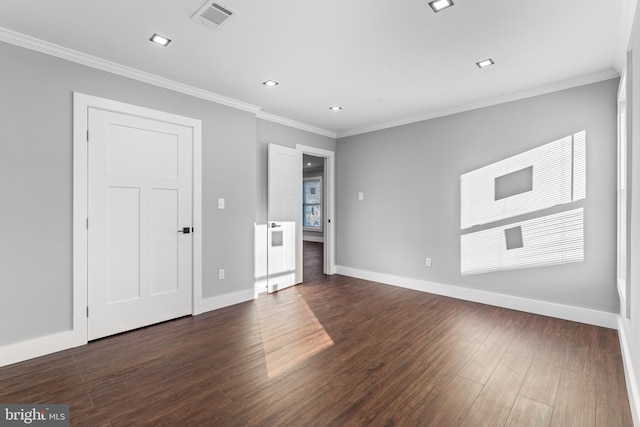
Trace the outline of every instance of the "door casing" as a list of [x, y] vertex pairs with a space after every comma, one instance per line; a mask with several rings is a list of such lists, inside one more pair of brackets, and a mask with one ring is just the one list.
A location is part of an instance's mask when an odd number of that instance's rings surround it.
[[[324, 231], [324, 237], [323, 270], [324, 274], [331, 275], [336, 273], [335, 262], [335, 152], [305, 145], [297, 144], [296, 149], [302, 153], [325, 158], [324, 202], [325, 206]], [[299, 232], [302, 233], [302, 226], [300, 223]]]

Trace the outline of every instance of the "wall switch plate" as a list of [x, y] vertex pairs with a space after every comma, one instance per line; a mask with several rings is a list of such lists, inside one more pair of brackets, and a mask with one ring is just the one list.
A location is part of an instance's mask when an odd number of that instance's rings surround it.
[[219, 269], [219, 273], [218, 276], [219, 280], [223, 280], [225, 277], [225, 270], [223, 269]]
[[427, 257], [425, 259], [425, 265], [426, 267], [430, 267], [432, 266], [432, 262], [431, 258]]
[[223, 198], [219, 198], [218, 201], [218, 209], [224, 209], [225, 207], [225, 199]]
[[358, 195], [358, 200], [361, 201], [364, 199], [364, 195], [363, 192], [359, 192]]

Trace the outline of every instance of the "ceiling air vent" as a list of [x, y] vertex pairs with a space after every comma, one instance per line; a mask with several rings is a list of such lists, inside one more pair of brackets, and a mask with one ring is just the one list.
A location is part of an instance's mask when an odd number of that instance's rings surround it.
[[208, 1], [204, 6], [193, 15], [192, 19], [201, 24], [211, 28], [216, 28], [224, 22], [235, 13], [228, 8], [214, 1]]

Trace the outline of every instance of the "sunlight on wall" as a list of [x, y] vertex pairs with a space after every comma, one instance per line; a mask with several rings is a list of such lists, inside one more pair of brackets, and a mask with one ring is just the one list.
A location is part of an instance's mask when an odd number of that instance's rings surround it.
[[[463, 232], [473, 227], [485, 228], [479, 231], [461, 234], [461, 274], [464, 275], [511, 269], [584, 261], [584, 213], [582, 208], [545, 215], [543, 211], [549, 208], [582, 200], [586, 197], [586, 131], [579, 132], [509, 158], [461, 175], [461, 228]], [[539, 211], [540, 217], [491, 226], [498, 221]]]
[[[530, 220], [485, 230], [461, 236], [461, 251], [462, 255], [461, 272], [464, 275], [527, 267], [533, 267], [583, 261], [583, 208], [541, 217]], [[511, 243], [507, 233], [511, 230], [518, 235], [515, 239], [516, 244]]]
[[586, 197], [585, 177], [586, 143], [585, 130], [528, 151], [461, 175], [461, 230], [467, 228], [537, 211], [557, 205], [577, 201]]

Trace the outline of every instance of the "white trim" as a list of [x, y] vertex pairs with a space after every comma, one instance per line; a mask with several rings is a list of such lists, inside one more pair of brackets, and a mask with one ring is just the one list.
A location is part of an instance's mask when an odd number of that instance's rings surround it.
[[336, 273], [335, 258], [335, 244], [336, 240], [335, 235], [336, 226], [335, 203], [335, 152], [314, 147], [297, 144], [295, 148], [303, 153], [325, 158], [324, 185], [325, 196], [324, 241], [324, 274], [331, 275]]
[[571, 80], [473, 103], [432, 112], [425, 115], [417, 116], [377, 125], [338, 132], [328, 130], [269, 113], [261, 111], [261, 107], [149, 73], [58, 45], [4, 28], [0, 27], [0, 41], [32, 50], [97, 69], [216, 103], [256, 114], [256, 117], [302, 130], [336, 139], [413, 123], [530, 97], [619, 77], [619, 73], [613, 70], [603, 72]]
[[79, 346], [84, 345], [87, 341], [78, 341], [78, 335], [73, 331], [66, 331], [7, 345], [0, 347], [0, 367], [49, 354]]
[[256, 113], [257, 118], [277, 123], [294, 128], [295, 128], [335, 139], [337, 138], [336, 132], [324, 129], [310, 125], [286, 118], [262, 111]]
[[202, 297], [202, 171], [201, 163], [202, 141], [202, 124], [199, 120], [115, 101], [74, 92], [73, 115], [74, 119], [73, 128], [73, 272], [73, 333], [78, 341], [88, 342], [88, 329], [86, 313], [88, 284], [87, 270], [88, 252], [87, 246], [88, 236], [86, 225], [88, 214], [87, 175], [88, 171], [87, 142], [88, 116], [89, 108], [125, 113], [141, 117], [173, 123], [192, 128], [193, 132], [193, 212], [192, 225], [195, 231], [193, 235], [193, 257], [192, 313], [197, 315], [203, 306]]
[[255, 289], [247, 289], [209, 298], [204, 298], [202, 302], [202, 313], [215, 310], [237, 304], [252, 300], [256, 297], [254, 295]]
[[248, 112], [255, 113], [258, 118], [270, 121], [335, 139], [336, 133], [331, 131], [279, 116], [261, 111], [261, 107], [241, 101], [212, 92], [162, 77], [71, 49], [7, 29], [0, 27], [0, 41], [56, 57], [93, 68], [129, 78], [156, 86]]
[[635, 427], [636, 426], [640, 426], [640, 378], [636, 377], [636, 372], [634, 368], [640, 368], [640, 366], [634, 365], [629, 346], [629, 342], [627, 337], [626, 330], [624, 323], [626, 320], [622, 316], [618, 316], [618, 327], [617, 327], [622, 354], [626, 383], [630, 406]]
[[385, 129], [409, 124], [477, 109], [496, 105], [527, 98], [594, 83], [619, 77], [619, 73], [614, 70], [606, 71], [574, 79], [532, 89], [492, 98], [469, 104], [451, 107], [419, 116], [412, 117], [382, 124], [348, 130], [337, 133], [337, 138], [341, 138]]
[[622, 2], [622, 11], [620, 14], [620, 22], [618, 27], [618, 31], [614, 61], [614, 68], [620, 72], [625, 68], [627, 55], [627, 51], [632, 48], [631, 43], [631, 38], [633, 31], [633, 24], [635, 16], [635, 12], [637, 7], [637, 0], [629, 0]]
[[303, 241], [316, 242], [320, 243], [324, 243], [324, 237], [320, 236], [312, 236], [304, 235], [303, 233]]
[[482, 291], [456, 286], [442, 284], [398, 276], [379, 273], [342, 266], [337, 266], [336, 270], [338, 274], [424, 292], [511, 309], [604, 327], [618, 329], [618, 315], [611, 313], [519, 297]]
[[203, 300], [203, 256], [202, 252], [203, 232], [203, 226], [202, 185], [202, 123], [198, 120], [198, 125], [193, 127], [193, 136], [194, 140], [193, 149], [193, 164], [192, 168], [193, 178], [193, 184], [192, 188], [193, 194], [192, 207], [193, 205], [192, 218], [194, 231], [192, 239], [192, 261], [193, 265], [192, 276], [193, 283], [192, 310], [193, 316], [202, 312]]
[[73, 261], [72, 275], [73, 287], [73, 304], [72, 308], [73, 318], [72, 331], [78, 334], [78, 339], [82, 339], [85, 345], [88, 341], [88, 328], [86, 312], [88, 305], [88, 232], [87, 228], [88, 214], [88, 147], [87, 140], [88, 118], [88, 107], [89, 101], [78, 94], [74, 93], [73, 112], [73, 216], [72, 220], [73, 238], [73, 247], [72, 251]]
[[67, 331], [56, 333], [42, 337], [35, 338], [0, 347], [0, 367], [12, 364], [53, 353], [86, 344], [86, 335], [81, 340], [75, 331]]
[[76, 63], [160, 87], [241, 110], [255, 113], [259, 111], [261, 107], [250, 104], [231, 98], [149, 73], [61, 46], [7, 29], [0, 27], [0, 41], [32, 50], [70, 61]]

